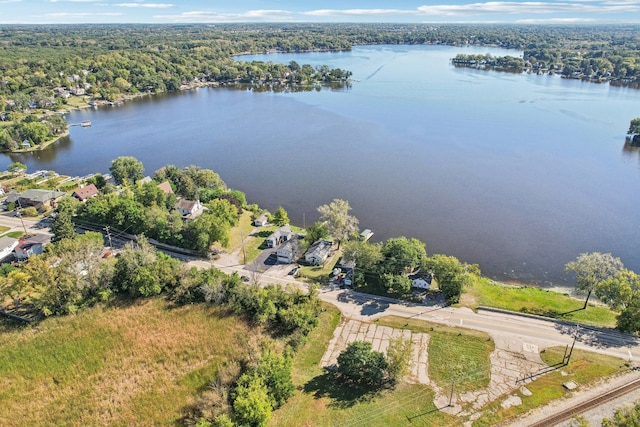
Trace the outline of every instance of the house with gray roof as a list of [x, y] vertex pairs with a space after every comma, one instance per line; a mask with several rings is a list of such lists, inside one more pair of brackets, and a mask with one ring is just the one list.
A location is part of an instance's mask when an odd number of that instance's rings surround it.
[[318, 240], [310, 246], [305, 255], [305, 261], [312, 265], [320, 265], [324, 263], [328, 257], [331, 252], [332, 247], [333, 243], [329, 241], [325, 240]]

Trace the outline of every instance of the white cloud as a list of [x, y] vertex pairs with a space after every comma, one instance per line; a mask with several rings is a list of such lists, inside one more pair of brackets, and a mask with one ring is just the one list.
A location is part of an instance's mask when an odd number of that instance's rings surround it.
[[322, 10], [318, 10], [303, 12], [301, 13], [305, 15], [316, 16], [374, 16], [397, 15], [405, 15], [416, 14], [416, 11], [412, 10], [390, 9], [346, 9], [342, 10], [330, 9], [324, 9]]
[[95, 3], [99, 1], [100, 0], [47, 0], [48, 2], [55, 3], [63, 2], [80, 3]]
[[76, 17], [99, 16], [122, 16], [122, 13], [101, 13], [81, 12], [59, 12], [55, 13], [49, 13], [44, 15], [44, 16], [60, 18], [58, 17]]
[[160, 9], [171, 8], [175, 6], [173, 4], [155, 3], [118, 3], [120, 4], [115, 4], [113, 5], [118, 7], [137, 8], [156, 8]]
[[325, 9], [302, 12], [304, 15], [328, 17], [337, 16], [390, 16], [394, 15], [417, 16], [469, 16], [485, 14], [541, 14], [564, 13], [624, 13], [640, 11], [640, 0], [607, 0], [599, 2], [590, 0], [570, 0], [565, 2], [535, 2], [494, 1], [479, 3], [428, 5], [424, 5], [414, 9]]
[[586, 23], [592, 23], [597, 21], [595, 19], [587, 18], [549, 18], [547, 19], [523, 19], [514, 21], [515, 23], [522, 24], [563, 24]]
[[194, 11], [186, 12], [176, 15], [157, 15], [153, 18], [174, 22], [213, 22], [217, 23], [226, 22], [268, 21], [286, 21], [291, 20], [292, 12], [283, 10], [252, 10], [247, 12], [237, 13], [221, 13], [210, 11]]

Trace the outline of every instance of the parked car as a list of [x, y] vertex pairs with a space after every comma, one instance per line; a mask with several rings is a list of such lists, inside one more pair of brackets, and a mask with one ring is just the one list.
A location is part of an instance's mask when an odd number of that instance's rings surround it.
[[247, 276], [243, 276], [245, 275], [241, 276], [241, 280], [244, 282], [249, 282], [250, 280], [251, 279]]
[[291, 275], [295, 277], [297, 275], [297, 271], [298, 273], [300, 267], [298, 266], [295, 267], [291, 270], [289, 271], [288, 275]]

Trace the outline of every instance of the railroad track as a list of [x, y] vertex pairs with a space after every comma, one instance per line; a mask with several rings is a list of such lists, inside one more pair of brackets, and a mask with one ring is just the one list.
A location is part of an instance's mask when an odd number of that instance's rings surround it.
[[551, 427], [569, 419], [576, 415], [583, 413], [587, 411], [640, 388], [640, 378], [636, 379], [596, 397], [581, 403], [580, 403], [573, 407], [555, 414], [535, 423], [529, 425], [529, 427]]

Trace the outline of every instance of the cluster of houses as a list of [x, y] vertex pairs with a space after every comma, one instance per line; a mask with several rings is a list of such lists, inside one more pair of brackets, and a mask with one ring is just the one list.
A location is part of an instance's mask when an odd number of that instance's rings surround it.
[[[319, 240], [312, 244], [303, 254], [299, 235], [292, 231], [288, 224], [278, 228], [265, 239], [265, 246], [268, 248], [277, 248], [276, 254], [278, 263], [291, 264], [303, 257], [306, 264], [313, 265], [322, 265], [327, 259], [331, 253], [333, 243], [326, 240]], [[268, 217], [265, 213], [254, 220], [254, 225], [258, 227], [264, 226], [268, 224]]]
[[[292, 231], [288, 224], [278, 228], [265, 239], [265, 246], [270, 249], [277, 248], [276, 253], [278, 263], [285, 264], [292, 264], [302, 259], [307, 265], [322, 265], [330, 257], [334, 244], [330, 241], [322, 239], [315, 242], [302, 254], [300, 240], [301, 236]], [[334, 283], [351, 287], [353, 279], [353, 273], [355, 269], [355, 263], [340, 260], [333, 272], [334, 279]], [[412, 283], [412, 288], [419, 291], [429, 290], [433, 277], [431, 273], [417, 273], [408, 276]], [[268, 224], [268, 218], [267, 214], [262, 214], [254, 220], [255, 227], [261, 227]], [[372, 230], [367, 229], [360, 233], [360, 238], [365, 241], [369, 240], [373, 234]]]

